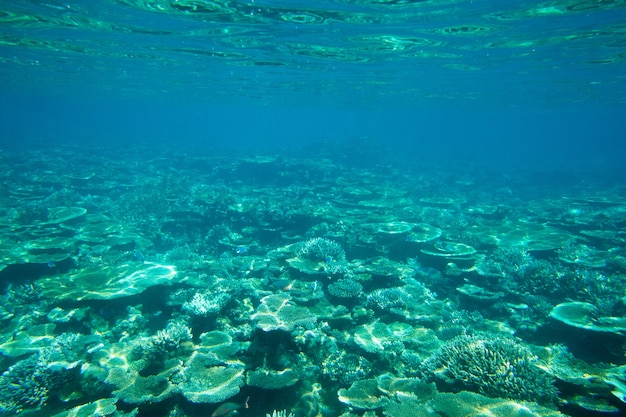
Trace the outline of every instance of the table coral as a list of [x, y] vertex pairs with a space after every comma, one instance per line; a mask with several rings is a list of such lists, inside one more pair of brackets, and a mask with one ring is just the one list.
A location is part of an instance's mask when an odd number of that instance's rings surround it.
[[305, 307], [294, 305], [289, 296], [277, 294], [267, 296], [262, 299], [260, 304], [251, 318], [256, 323], [256, 327], [264, 331], [280, 330], [291, 331], [297, 326], [311, 327], [316, 321], [316, 316]]

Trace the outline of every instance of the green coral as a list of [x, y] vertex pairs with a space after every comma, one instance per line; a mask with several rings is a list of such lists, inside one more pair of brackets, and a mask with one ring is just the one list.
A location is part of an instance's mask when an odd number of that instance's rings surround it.
[[538, 367], [538, 359], [526, 348], [513, 339], [484, 334], [471, 336], [467, 335], [458, 336], [442, 346], [438, 351], [423, 363], [422, 372], [425, 379], [438, 381], [452, 388], [472, 390], [491, 397], [498, 397], [549, 402], [555, 398], [557, 392], [553, 385], [551, 377]]
[[121, 412], [116, 409], [117, 398], [104, 398], [88, 403], [79, 405], [67, 411], [55, 415], [52, 417], [91, 417], [96, 416], [100, 417], [109, 416], [113, 416], [117, 417], [124, 416], [135, 416], [137, 412], [136, 408], [133, 412], [127, 413]]
[[626, 365], [623, 365], [616, 368], [611, 372], [607, 376], [606, 380], [612, 387], [612, 394], [622, 402], [626, 404]]

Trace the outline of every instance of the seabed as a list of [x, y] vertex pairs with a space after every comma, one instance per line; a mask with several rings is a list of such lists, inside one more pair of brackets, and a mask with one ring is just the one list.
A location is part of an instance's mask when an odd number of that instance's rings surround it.
[[2, 189], [0, 197], [0, 416], [266, 416], [316, 417], [321, 416], [505, 416], [616, 415], [626, 413], [626, 297], [626, 188], [572, 174], [567, 182], [534, 175], [500, 175], [477, 169], [452, 171], [430, 166], [395, 166], [385, 159], [354, 165], [330, 152], [324, 155], [222, 156], [129, 148], [122, 151], [61, 148], [0, 154]]

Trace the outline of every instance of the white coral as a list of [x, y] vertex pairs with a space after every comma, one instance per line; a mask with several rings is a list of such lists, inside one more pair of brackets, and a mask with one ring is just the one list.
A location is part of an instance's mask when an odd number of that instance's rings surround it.
[[279, 411], [275, 410], [271, 413], [273, 414], [266, 414], [266, 417], [294, 417], [296, 416], [292, 413], [290, 412], [288, 415], [286, 410], [283, 410]]
[[224, 306], [228, 301], [228, 296], [226, 293], [212, 294], [208, 292], [197, 292], [193, 297], [191, 301], [184, 303], [183, 310], [193, 315], [206, 317], [215, 314], [219, 313]]

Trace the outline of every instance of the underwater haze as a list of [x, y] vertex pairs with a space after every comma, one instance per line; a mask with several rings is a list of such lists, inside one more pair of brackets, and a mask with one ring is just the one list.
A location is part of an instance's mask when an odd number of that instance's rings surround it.
[[614, 0], [490, 1], [430, 0], [112, 0], [68, 1], [2, 0], [0, 10], [0, 416], [326, 417], [613, 416], [626, 414], [626, 2]]

